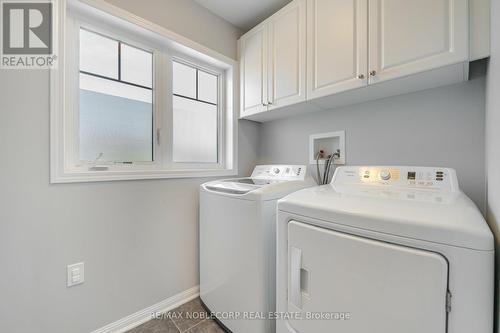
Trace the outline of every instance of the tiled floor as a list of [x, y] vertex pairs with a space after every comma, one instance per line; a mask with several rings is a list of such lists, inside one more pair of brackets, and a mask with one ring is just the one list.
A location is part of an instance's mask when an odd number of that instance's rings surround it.
[[127, 332], [128, 333], [212, 333], [224, 333], [223, 329], [219, 327], [217, 323], [208, 317], [208, 313], [204, 309], [201, 304], [199, 299], [197, 298], [171, 311], [157, 319], [153, 319]]

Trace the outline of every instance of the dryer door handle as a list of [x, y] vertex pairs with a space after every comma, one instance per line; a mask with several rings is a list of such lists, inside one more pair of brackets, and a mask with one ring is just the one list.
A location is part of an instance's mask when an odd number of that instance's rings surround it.
[[290, 294], [289, 295], [290, 301], [295, 307], [301, 308], [302, 304], [301, 279], [302, 253], [301, 249], [296, 248], [291, 246], [290, 251], [290, 283], [289, 290]]

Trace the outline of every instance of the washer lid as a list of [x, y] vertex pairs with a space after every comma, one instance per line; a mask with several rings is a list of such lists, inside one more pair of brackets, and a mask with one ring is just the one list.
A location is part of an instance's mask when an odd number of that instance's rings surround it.
[[493, 236], [482, 215], [475, 205], [467, 196], [457, 189], [450, 190], [442, 190], [434, 188], [415, 188], [403, 186], [365, 185], [344, 182], [300, 190], [287, 196], [279, 201], [278, 206], [279, 211], [287, 212], [329, 222], [377, 232], [449, 245], [479, 250], [494, 250]]
[[201, 191], [208, 191], [220, 195], [229, 196], [245, 200], [273, 200], [281, 198], [288, 194], [300, 189], [314, 185], [313, 181], [310, 177], [306, 177], [307, 168], [303, 165], [258, 165], [253, 171], [251, 177], [238, 178], [212, 181], [202, 184]]
[[220, 180], [206, 183], [201, 185], [201, 191], [208, 191], [218, 195], [228, 196], [246, 200], [275, 200], [283, 197], [293, 192], [310, 186], [314, 186], [314, 183], [311, 178], [307, 178], [304, 180], [290, 180], [290, 181], [248, 178], [242, 178], [238, 179]]
[[276, 181], [258, 179], [248, 178], [241, 178], [235, 179], [224, 180], [212, 182], [205, 184], [206, 188], [212, 191], [217, 192], [232, 194], [245, 194], [251, 191], [257, 190], [264, 186]]

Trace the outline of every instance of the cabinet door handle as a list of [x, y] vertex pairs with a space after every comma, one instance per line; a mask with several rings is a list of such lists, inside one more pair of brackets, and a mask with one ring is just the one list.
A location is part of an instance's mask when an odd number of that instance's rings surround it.
[[268, 102], [267, 106], [268, 105], [272, 105], [273, 103], [269, 101]]
[[262, 103], [262, 106], [268, 106], [268, 104], [264, 103]]
[[358, 77], [358, 79], [362, 79], [361, 80], [365, 78], [365, 75], [363, 74], [359, 74]]
[[376, 76], [377, 72], [375, 70], [371, 70], [373, 71], [370, 71], [370, 76]]

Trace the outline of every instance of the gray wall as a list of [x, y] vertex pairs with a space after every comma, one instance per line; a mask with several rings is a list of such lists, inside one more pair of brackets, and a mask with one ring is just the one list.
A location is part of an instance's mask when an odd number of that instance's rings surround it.
[[500, 1], [492, 1], [491, 34], [491, 55], [489, 65], [487, 81], [486, 104], [486, 161], [488, 189], [487, 194], [487, 213], [489, 223], [496, 236], [496, 245], [497, 266], [496, 286], [497, 290], [496, 311], [496, 331], [500, 333], [499, 313], [500, 309], [500, 275], [499, 271], [500, 263], [500, 176], [500, 132], [499, 128], [500, 120]]
[[485, 81], [483, 76], [467, 82], [446, 87], [393, 97], [351, 106], [269, 122], [262, 125], [260, 158], [260, 162], [308, 163], [309, 134], [341, 130], [346, 130], [346, 151], [347, 163], [351, 165], [391, 165], [444, 166], [455, 168], [458, 174], [461, 187], [483, 211], [485, 206], [484, 137], [484, 117]]
[[105, 0], [108, 2], [122, 8], [139, 16], [144, 17], [150, 21], [167, 28], [201, 44], [208, 46], [213, 49], [232, 58], [236, 59], [236, 53], [237, 45], [233, 41], [241, 36], [241, 31], [220, 17], [212, 13], [192, 0]]
[[[47, 71], [11, 70], [0, 70], [0, 332], [16, 333], [21, 332], [81, 333], [91, 331], [194, 286], [198, 284], [198, 185], [207, 179], [186, 179], [49, 185], [49, 79]], [[155, 6], [145, 6], [143, 1], [112, 1], [116, 4], [136, 9], [136, 13], [164, 24], [169, 28], [234, 58], [238, 30], [190, 1], [150, 1]], [[258, 148], [258, 124], [241, 121], [239, 138], [241, 155], [239, 161], [241, 173], [246, 174], [253, 168]], [[80, 261], [86, 262], [86, 283], [73, 288], [66, 288], [66, 265]]]

